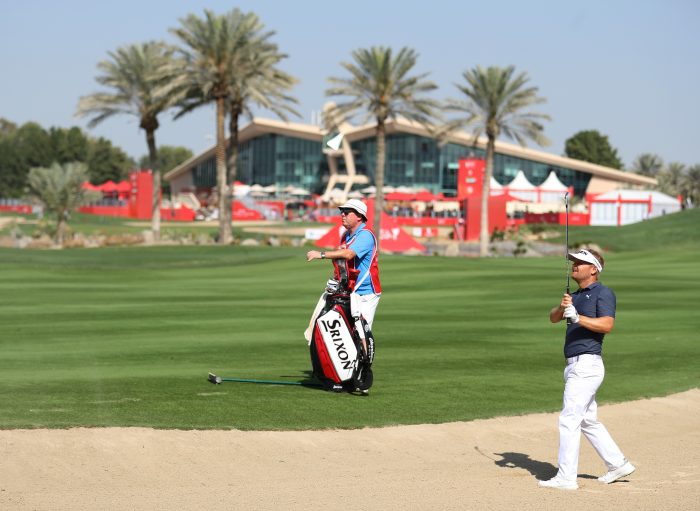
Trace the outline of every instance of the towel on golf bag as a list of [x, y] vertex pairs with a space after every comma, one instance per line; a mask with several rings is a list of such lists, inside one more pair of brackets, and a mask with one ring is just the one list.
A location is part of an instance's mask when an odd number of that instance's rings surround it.
[[329, 390], [340, 392], [345, 391], [368, 390], [373, 382], [372, 364], [375, 350], [372, 332], [357, 308], [352, 306], [352, 289], [359, 271], [347, 268], [346, 260], [333, 260], [334, 268], [334, 278], [328, 281], [326, 290], [318, 304], [324, 303], [314, 322], [310, 343], [310, 353], [314, 375]]

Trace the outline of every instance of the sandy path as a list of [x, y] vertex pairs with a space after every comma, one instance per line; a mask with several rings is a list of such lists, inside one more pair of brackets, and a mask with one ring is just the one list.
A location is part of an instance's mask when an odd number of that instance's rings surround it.
[[202, 431], [162, 431], [140, 428], [0, 431], [0, 510], [192, 510], [196, 509], [261, 510], [273, 509], [380, 510], [522, 509], [529, 510], [698, 510], [700, 501], [700, 388], [672, 396], [600, 407], [600, 416], [636, 467], [638, 471], [623, 481], [607, 486], [594, 480], [605, 469], [587, 442], [583, 441], [578, 491], [568, 492], [537, 488], [536, 480], [554, 475], [557, 445], [556, 414], [541, 414], [470, 422], [344, 431], [280, 432]]

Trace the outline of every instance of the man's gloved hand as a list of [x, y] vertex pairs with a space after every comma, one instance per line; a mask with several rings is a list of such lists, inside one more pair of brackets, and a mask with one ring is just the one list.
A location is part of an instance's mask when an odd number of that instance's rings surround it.
[[565, 308], [563, 315], [566, 318], [572, 323], [578, 323], [580, 319], [578, 313], [573, 305], [570, 305]]

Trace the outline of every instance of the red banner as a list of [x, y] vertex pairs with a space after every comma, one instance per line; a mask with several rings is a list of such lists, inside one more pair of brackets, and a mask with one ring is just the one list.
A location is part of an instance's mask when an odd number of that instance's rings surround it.
[[485, 160], [470, 158], [459, 160], [458, 178], [457, 185], [457, 193], [458, 199], [467, 199], [481, 197], [482, 193], [483, 179], [485, 171]]

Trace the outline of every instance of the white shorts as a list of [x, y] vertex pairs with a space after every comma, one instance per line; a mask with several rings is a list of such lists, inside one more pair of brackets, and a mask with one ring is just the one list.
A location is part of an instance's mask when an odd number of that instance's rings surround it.
[[378, 304], [379, 303], [380, 295], [374, 294], [368, 294], [366, 295], [360, 295], [359, 298], [360, 298], [359, 302], [360, 312], [371, 329], [372, 327], [373, 321]]

